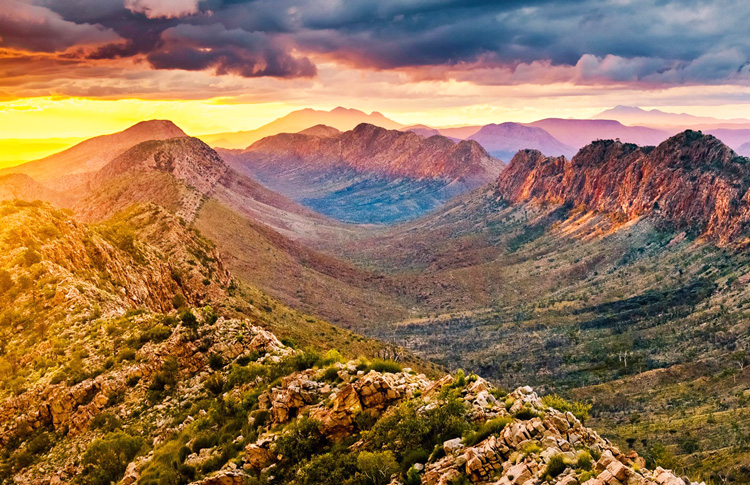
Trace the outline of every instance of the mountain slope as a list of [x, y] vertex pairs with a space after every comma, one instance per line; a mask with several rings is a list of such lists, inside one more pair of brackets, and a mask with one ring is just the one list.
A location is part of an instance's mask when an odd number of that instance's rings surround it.
[[321, 213], [349, 222], [391, 222], [417, 216], [437, 206], [452, 196], [470, 190], [495, 178], [502, 167], [502, 163], [488, 155], [477, 142], [467, 141], [456, 143], [442, 136], [435, 136], [425, 139], [414, 133], [389, 130], [362, 123], [354, 129], [335, 136], [315, 136], [302, 133], [294, 134], [282, 134], [260, 140], [242, 152], [223, 152], [228, 162], [237, 171], [252, 176], [271, 189], [288, 196]]
[[0, 175], [0, 200], [10, 200], [14, 199], [29, 200], [42, 200], [52, 203], [57, 206], [66, 206], [71, 199], [63, 193], [48, 188], [40, 184], [26, 174], [9, 174], [7, 175]]
[[0, 174], [19, 173], [29, 175], [38, 182], [51, 188], [59, 190], [68, 189], [81, 184], [85, 182], [90, 174], [100, 169], [118, 155], [135, 145], [144, 141], [166, 139], [186, 136], [184, 132], [170, 121], [164, 120], [151, 120], [138, 123], [123, 131], [114, 134], [95, 137], [84, 141], [68, 149], [45, 158], [6, 169], [0, 170]]
[[712, 136], [689, 130], [667, 140], [655, 148], [640, 148], [635, 145], [609, 141], [597, 141], [584, 148], [569, 162], [562, 158], [553, 159], [544, 157], [538, 152], [520, 152], [499, 179], [497, 187], [499, 197], [514, 203], [536, 200], [568, 203], [574, 206], [583, 205], [593, 210], [607, 213], [629, 220], [652, 213], [674, 225], [677, 229], [687, 229], [716, 238], [722, 242], [744, 242], [750, 225], [748, 201], [750, 197], [750, 159], [740, 157], [720, 141]]
[[508, 122], [508, 123], [486, 125], [467, 139], [479, 142], [492, 156], [506, 160], [510, 160], [517, 151], [524, 149], [534, 149], [551, 156], [565, 155], [570, 156], [574, 153], [575, 149], [560, 142], [542, 128], [525, 126], [521, 124]]
[[[421, 367], [422, 363], [400, 349], [358, 337], [309, 316], [301, 315], [255, 290], [232, 281], [213, 245], [163, 209], [153, 205], [139, 206], [97, 226], [84, 225], [45, 204], [16, 201], [0, 203], [0, 329], [3, 343], [0, 356], [0, 482], [10, 484], [80, 483], [91, 484], [118, 482], [129, 469], [142, 476], [141, 484], [155, 476], [187, 483], [209, 474], [241, 456], [242, 445], [256, 441], [258, 429], [243, 427], [262, 392], [274, 386], [277, 378], [311, 367], [328, 365], [343, 359], [340, 352], [322, 353], [337, 346], [347, 356], [365, 355], [397, 358]], [[203, 422], [189, 427], [192, 434], [217, 426], [223, 430], [211, 446], [220, 456], [207, 465], [204, 454], [188, 468], [161, 467], [161, 461], [176, 433], [193, 421]], [[269, 329], [291, 342], [295, 341], [309, 350], [299, 352], [282, 343]], [[226, 401], [212, 381], [228, 382]], [[239, 397], [245, 404], [235, 406], [230, 395]], [[180, 453], [180, 465], [188, 456]]]
[[320, 124], [335, 128], [342, 131], [350, 130], [362, 123], [368, 123], [388, 129], [399, 129], [402, 125], [387, 118], [377, 111], [368, 114], [358, 110], [338, 107], [329, 111], [316, 110], [308, 108], [292, 112], [274, 121], [254, 130], [204, 135], [199, 137], [213, 147], [220, 147], [230, 149], [243, 149], [255, 142], [265, 137], [276, 135], [280, 133], [295, 133]]

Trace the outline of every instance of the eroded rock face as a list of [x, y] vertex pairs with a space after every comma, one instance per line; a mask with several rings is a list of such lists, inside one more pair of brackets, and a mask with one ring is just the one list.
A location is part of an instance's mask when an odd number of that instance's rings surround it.
[[537, 151], [525, 150], [518, 153], [498, 179], [496, 190], [498, 198], [513, 203], [536, 201], [583, 206], [628, 220], [647, 215], [653, 215], [681, 229], [696, 230], [724, 243], [744, 241], [750, 220], [750, 161], [739, 156], [713, 136], [687, 130], [665, 141], [657, 147], [641, 147], [616, 141], [597, 141], [583, 148], [569, 161], [563, 157], [549, 158]]

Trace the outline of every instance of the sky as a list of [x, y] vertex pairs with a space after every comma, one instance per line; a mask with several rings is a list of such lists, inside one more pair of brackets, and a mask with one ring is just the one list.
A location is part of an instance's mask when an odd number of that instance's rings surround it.
[[739, 0], [541, 0], [535, 1], [369, 0], [0, 0], [0, 138], [86, 137], [120, 130], [142, 119], [169, 118], [191, 135], [255, 128], [300, 107], [329, 109], [340, 106], [380, 112], [399, 122], [445, 126], [510, 121], [526, 122], [547, 117], [588, 117], [614, 105], [630, 105], [723, 118], [750, 117], [750, 35], [747, 30], [750, 2]]

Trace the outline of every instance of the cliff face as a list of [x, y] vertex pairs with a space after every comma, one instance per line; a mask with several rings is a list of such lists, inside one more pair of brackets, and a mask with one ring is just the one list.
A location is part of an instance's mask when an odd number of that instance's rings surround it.
[[498, 179], [496, 190], [499, 198], [513, 203], [535, 201], [583, 205], [593, 210], [612, 214], [627, 220], [646, 215], [655, 215], [680, 229], [693, 230], [725, 243], [743, 240], [750, 220], [750, 160], [740, 157], [716, 138], [693, 131], [686, 131], [671, 138], [656, 147], [640, 147], [615, 141], [597, 141], [583, 148], [569, 161], [563, 158], [549, 158], [536, 151], [523, 151], [518, 153]]

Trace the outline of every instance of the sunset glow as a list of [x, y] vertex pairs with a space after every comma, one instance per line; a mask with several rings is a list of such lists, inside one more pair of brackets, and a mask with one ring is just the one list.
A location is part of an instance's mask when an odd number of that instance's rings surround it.
[[117, 131], [144, 119], [167, 118], [192, 135], [253, 129], [300, 108], [330, 109], [339, 106], [379, 112], [401, 123], [440, 126], [533, 121], [547, 117], [586, 118], [619, 104], [723, 118], [750, 117], [750, 70], [747, 62], [750, 46], [731, 24], [746, 16], [739, 14], [725, 17], [721, 4], [731, 3], [740, 11], [749, 7], [731, 2], [672, 2], [656, 10], [649, 1], [583, 3], [574, 8], [563, 7], [566, 2], [540, 2], [529, 7], [489, 2], [478, 15], [476, 7], [427, 0], [404, 5], [399, 2], [279, 2], [224, 3], [217, 0], [201, 1], [76, 2], [8, 0], [0, 15], [0, 134], [1, 162], [34, 159], [46, 152], [32, 143], [14, 143], [7, 139], [81, 138]]

